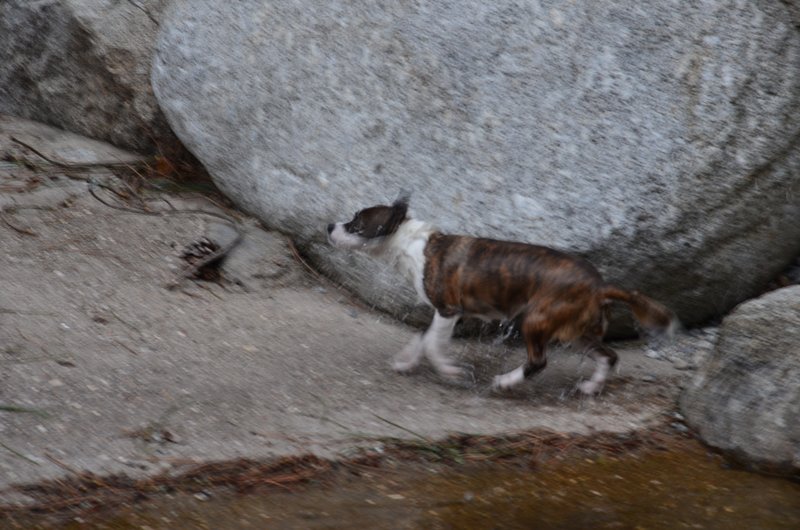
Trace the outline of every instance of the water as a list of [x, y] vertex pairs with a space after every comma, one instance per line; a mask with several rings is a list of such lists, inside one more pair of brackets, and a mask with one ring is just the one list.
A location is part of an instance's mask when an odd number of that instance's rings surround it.
[[584, 452], [535, 460], [517, 459], [510, 463], [472, 463], [452, 467], [422, 462], [384, 463], [381, 467], [351, 466], [322, 481], [294, 492], [273, 490], [242, 495], [220, 492], [169, 495], [141, 505], [123, 508], [114, 515], [65, 524], [66, 529], [238, 529], [242, 528], [297, 529], [522, 529], [605, 529], [800, 529], [800, 483], [727, 468], [719, 457], [710, 454], [698, 444], [692, 443], [668, 450], [651, 450], [621, 457]]

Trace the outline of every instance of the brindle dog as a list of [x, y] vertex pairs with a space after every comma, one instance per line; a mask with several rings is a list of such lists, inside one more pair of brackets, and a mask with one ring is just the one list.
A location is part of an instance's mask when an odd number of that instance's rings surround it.
[[553, 341], [581, 344], [596, 361], [595, 371], [589, 380], [581, 382], [578, 387], [584, 394], [595, 394], [602, 389], [609, 371], [617, 362], [617, 354], [602, 341], [606, 329], [608, 305], [613, 299], [628, 304], [635, 317], [645, 328], [661, 332], [669, 330], [678, 322], [667, 308], [644, 295], [609, 285], [588, 261], [551, 248], [523, 243], [440, 233], [427, 223], [408, 217], [408, 198], [400, 198], [391, 205], [380, 205], [360, 210], [350, 222], [330, 224], [327, 228], [329, 240], [334, 246], [365, 251], [387, 257], [411, 280], [420, 299], [435, 309], [433, 322], [425, 333], [417, 336], [395, 357], [394, 368], [399, 371], [411, 370], [426, 354], [440, 374], [450, 377], [460, 376], [463, 370], [452, 363], [443, 353], [458, 319], [468, 316], [490, 319], [517, 320], [527, 348], [527, 361], [518, 368], [494, 378], [493, 387], [503, 389], [510, 388], [546, 367], [546, 347]]

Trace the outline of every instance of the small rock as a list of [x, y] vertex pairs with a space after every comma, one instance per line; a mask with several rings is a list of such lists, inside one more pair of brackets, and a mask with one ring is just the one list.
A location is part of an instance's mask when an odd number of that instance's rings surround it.
[[658, 360], [662, 359], [662, 355], [657, 351], [652, 349], [647, 349], [645, 353], [645, 356], [652, 359], [658, 359]]
[[689, 363], [682, 359], [675, 359], [673, 362], [673, 367], [678, 370], [687, 370], [692, 369], [692, 367]]
[[713, 346], [713, 342], [709, 340], [705, 339], [700, 339], [695, 342], [696, 347], [699, 349], [711, 349]]
[[107, 324], [109, 323], [109, 319], [103, 315], [99, 314], [95, 314], [97, 315], [92, 316], [92, 321], [96, 323], [103, 324]]
[[675, 429], [677, 431], [683, 433], [685, 433], [689, 431], [688, 427], [682, 423], [677, 422], [673, 422], [672, 424], [671, 422], [671, 427]]

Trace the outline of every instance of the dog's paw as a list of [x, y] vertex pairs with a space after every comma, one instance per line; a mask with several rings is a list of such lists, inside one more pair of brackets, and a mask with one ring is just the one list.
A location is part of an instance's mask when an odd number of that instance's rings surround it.
[[522, 382], [525, 378], [523, 369], [521, 367], [506, 373], [495, 376], [492, 383], [492, 389], [496, 391], [508, 390]]
[[583, 381], [577, 385], [578, 390], [583, 394], [588, 396], [592, 396], [598, 394], [603, 389], [603, 384], [595, 381], [587, 380]]
[[407, 374], [411, 372], [418, 366], [419, 362], [416, 360], [401, 360], [395, 359], [392, 363], [392, 369], [396, 372], [402, 374]]
[[435, 367], [437, 371], [443, 378], [455, 380], [465, 378], [470, 372], [464, 367], [453, 364], [441, 364]]
[[514, 385], [509, 385], [504, 379], [502, 375], [498, 375], [493, 378], [492, 383], [490, 389], [493, 392], [501, 392], [509, 389]]
[[421, 360], [423, 352], [422, 338], [421, 334], [417, 334], [413, 338], [393, 359], [392, 363], [392, 367], [396, 372], [403, 373], [407, 373], [415, 369], [419, 364]]

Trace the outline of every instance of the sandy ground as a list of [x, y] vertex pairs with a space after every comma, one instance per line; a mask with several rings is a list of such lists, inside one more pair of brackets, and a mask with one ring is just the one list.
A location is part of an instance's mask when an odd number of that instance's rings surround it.
[[[587, 399], [574, 394], [575, 383], [592, 372], [592, 363], [578, 353], [554, 351], [544, 373], [510, 393], [492, 394], [488, 390], [492, 375], [519, 365], [523, 349], [493, 336], [455, 340], [451, 355], [475, 367], [474, 380], [457, 385], [442, 380], [426, 365], [410, 376], [391, 372], [390, 359], [417, 331], [367, 307], [326, 280], [313, 274], [298, 260], [285, 236], [260, 229], [255, 221], [244, 219], [246, 237], [226, 266], [221, 282], [184, 282], [180, 288], [167, 288], [185, 265], [179, 254], [186, 244], [219, 231], [219, 219], [202, 213], [141, 214], [112, 209], [89, 194], [89, 178], [123, 192], [127, 188], [104, 167], [66, 169], [50, 164], [11, 138], [21, 139], [47, 157], [78, 164], [127, 156], [112, 148], [26, 122], [0, 117], [0, 239], [3, 251], [0, 255], [0, 503], [26, 501], [7, 486], [63, 476], [75, 471], [139, 475], [162, 472], [188, 463], [244, 457], [259, 458], [309, 453], [333, 457], [364, 447], [380, 447], [380, 438], [441, 437], [454, 432], [499, 435], [538, 428], [568, 433], [636, 430], [660, 421], [673, 411], [679, 387], [712, 344], [713, 330], [682, 332], [672, 342], [655, 349], [642, 342], [615, 344], [621, 357], [620, 368], [601, 396]], [[210, 199], [186, 193], [162, 193], [146, 203], [147, 208], [221, 211]], [[97, 194], [116, 205], [118, 197], [98, 187]]]

